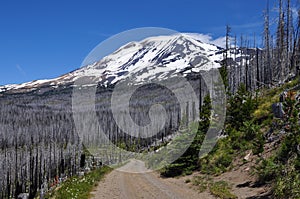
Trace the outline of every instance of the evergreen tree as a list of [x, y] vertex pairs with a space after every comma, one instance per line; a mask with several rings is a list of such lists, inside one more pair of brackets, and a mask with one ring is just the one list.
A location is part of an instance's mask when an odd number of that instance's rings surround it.
[[227, 114], [228, 118], [227, 117], [227, 122], [233, 126], [234, 128], [239, 129], [243, 126], [243, 122], [246, 121], [251, 120], [251, 115], [254, 111], [256, 106], [256, 103], [254, 99], [252, 99], [252, 96], [250, 92], [246, 90], [246, 86], [242, 83], [237, 92], [234, 96], [229, 99], [229, 106], [227, 110]]
[[206, 95], [204, 99], [202, 109], [200, 113], [200, 117], [199, 130], [198, 134], [203, 134], [208, 130], [211, 120], [211, 114], [212, 104], [211, 99], [209, 95]]
[[[162, 172], [162, 175], [167, 177], [171, 177], [180, 175], [183, 173], [189, 173], [195, 170], [199, 167], [198, 163], [199, 159], [199, 154], [206, 132], [208, 129], [210, 124], [211, 116], [211, 109], [212, 109], [210, 96], [208, 94], [204, 99], [202, 107], [200, 114], [200, 120], [198, 130], [196, 134], [192, 143], [182, 156], [179, 158], [173, 163], [167, 167], [166, 167], [164, 172]], [[184, 142], [184, 140], [181, 141]]]

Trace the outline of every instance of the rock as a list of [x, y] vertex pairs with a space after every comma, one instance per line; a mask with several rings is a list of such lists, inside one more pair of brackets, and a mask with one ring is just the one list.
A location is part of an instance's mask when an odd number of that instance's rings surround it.
[[250, 169], [250, 167], [248, 167], [244, 170], [247, 171], [251, 170]]
[[282, 103], [274, 103], [272, 106], [272, 111], [275, 117], [278, 118], [283, 118], [284, 116], [284, 112]]
[[29, 199], [29, 194], [27, 193], [22, 193], [18, 195], [18, 199]]
[[249, 161], [252, 154], [252, 151], [244, 157], [245, 162], [246, 161]]
[[81, 176], [79, 177], [84, 176], [84, 172], [79, 172], [78, 175]]
[[85, 167], [84, 171], [87, 173], [91, 171], [90, 167], [86, 166], [88, 167]]

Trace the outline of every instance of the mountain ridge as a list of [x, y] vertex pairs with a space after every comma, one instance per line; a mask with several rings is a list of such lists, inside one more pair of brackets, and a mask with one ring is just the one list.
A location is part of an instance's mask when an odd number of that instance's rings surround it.
[[[184, 76], [190, 73], [196, 73], [202, 70], [208, 70], [221, 67], [220, 64], [224, 58], [224, 49], [213, 44], [205, 43], [200, 40], [194, 35], [185, 33], [166, 36], [162, 36], [150, 37], [143, 40], [130, 42], [124, 45], [109, 55], [104, 57], [98, 61], [53, 79], [37, 80], [20, 84], [13, 84], [0, 86], [0, 93], [11, 92], [17, 92], [23, 90], [23, 92], [35, 90], [42, 86], [46, 85], [50, 86], [54, 89], [61, 85], [67, 84], [75, 81], [81, 77], [88, 77], [92, 78], [105, 86], [116, 83], [121, 80], [127, 78], [131, 78], [135, 81], [139, 82], [144, 81], [150, 81], [154, 79], [162, 79], [180, 74]], [[235, 56], [236, 60], [242, 56]]]

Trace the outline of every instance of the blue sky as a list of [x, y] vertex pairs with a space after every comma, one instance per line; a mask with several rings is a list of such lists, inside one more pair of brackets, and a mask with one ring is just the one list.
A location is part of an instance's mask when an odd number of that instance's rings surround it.
[[[172, 29], [181, 32], [188, 32], [210, 34], [214, 39], [225, 35], [225, 24], [232, 25], [232, 31], [238, 35], [242, 33], [251, 36], [255, 32], [260, 38], [262, 30], [262, 13], [266, 6], [266, 0], [161, 0], [141, 1], [143, 0], [121, 1], [112, 0], [108, 1], [92, 0], [79, 1], [63, 0], [40, 1], [26, 0], [2, 0], [0, 6], [0, 85], [15, 83], [20, 83], [37, 79], [53, 78], [80, 67], [81, 63], [90, 51], [102, 41], [120, 32], [139, 27], [160, 27]], [[271, 7], [275, 6], [276, 0], [270, 0]]]

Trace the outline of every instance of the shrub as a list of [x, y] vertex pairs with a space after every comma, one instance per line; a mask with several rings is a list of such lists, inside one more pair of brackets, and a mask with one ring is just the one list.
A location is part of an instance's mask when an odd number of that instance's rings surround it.
[[278, 178], [274, 188], [274, 194], [275, 198], [285, 198], [296, 199], [300, 198], [300, 175], [296, 173], [290, 173], [290, 174], [283, 177]]
[[266, 159], [268, 160], [263, 160], [261, 165], [258, 168], [259, 182], [264, 184], [265, 183], [273, 181], [279, 174], [279, 165], [275, 163], [273, 159]]

